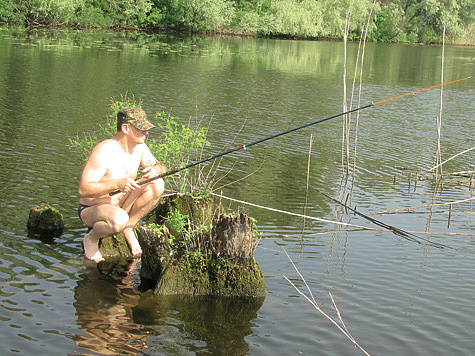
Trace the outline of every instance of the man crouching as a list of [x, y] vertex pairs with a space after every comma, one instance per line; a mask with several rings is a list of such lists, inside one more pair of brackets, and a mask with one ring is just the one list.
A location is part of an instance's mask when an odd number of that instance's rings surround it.
[[[97, 263], [104, 260], [99, 250], [98, 243], [100, 239], [123, 231], [132, 255], [140, 255], [142, 251], [133, 229], [140, 219], [146, 215], [156, 204], [164, 191], [164, 183], [161, 178], [139, 186], [138, 182], [151, 178], [166, 172], [167, 168], [159, 164], [145, 143], [149, 130], [156, 127], [147, 120], [146, 113], [140, 108], [122, 108], [117, 115], [117, 132], [115, 136], [99, 143], [92, 151], [82, 173], [79, 186], [79, 205], [78, 214], [83, 223], [91, 229], [83, 239], [85, 257]], [[136, 182], [139, 167], [142, 167], [143, 176]], [[118, 190], [119, 193], [111, 196], [108, 194]]]

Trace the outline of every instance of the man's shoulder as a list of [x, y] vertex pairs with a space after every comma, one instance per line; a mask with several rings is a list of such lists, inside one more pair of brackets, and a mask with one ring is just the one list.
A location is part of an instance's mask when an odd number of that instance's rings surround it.
[[97, 151], [104, 150], [114, 150], [120, 148], [120, 147], [117, 141], [112, 138], [110, 138], [102, 141], [95, 146], [94, 150], [99, 150]]
[[115, 153], [120, 147], [115, 139], [105, 139], [96, 145], [93, 150], [91, 154], [91, 157], [95, 156], [95, 157], [107, 155], [108, 156]]

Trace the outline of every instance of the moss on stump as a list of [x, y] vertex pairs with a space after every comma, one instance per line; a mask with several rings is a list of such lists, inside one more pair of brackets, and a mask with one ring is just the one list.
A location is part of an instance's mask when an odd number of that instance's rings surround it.
[[60, 212], [53, 207], [46, 203], [42, 203], [42, 204], [36, 207], [30, 208], [29, 216], [27, 224], [28, 228], [33, 230], [44, 231], [62, 230], [64, 226], [63, 218]]
[[123, 233], [116, 234], [107, 237], [99, 239], [99, 249], [104, 260], [97, 264], [98, 271], [103, 275], [107, 275], [108, 278], [119, 279], [123, 278], [127, 273], [130, 265], [134, 258], [130, 251], [130, 249]]
[[99, 249], [102, 255], [106, 260], [112, 258], [133, 258], [126, 240], [124, 235], [121, 231], [121, 233], [102, 238], [99, 241]]
[[[252, 219], [244, 212], [228, 215], [224, 214], [219, 200], [207, 199], [196, 202], [189, 196], [172, 196], [148, 215], [148, 224], [137, 227], [137, 235], [143, 251], [140, 276], [145, 279], [157, 281], [153, 292], [158, 295], [204, 295], [227, 296], [266, 296], [266, 289], [264, 279], [258, 265], [253, 256], [254, 251], [258, 243], [258, 239], [253, 229]], [[182, 225], [175, 221], [177, 210], [182, 221]]]
[[53, 243], [55, 238], [60, 236], [63, 232], [64, 225], [63, 218], [60, 212], [48, 204], [42, 203], [40, 206], [30, 208], [27, 224], [28, 236], [32, 238], [37, 238], [46, 243]]
[[225, 212], [220, 200], [217, 198], [210, 198], [198, 200], [189, 195], [183, 195], [175, 194], [161, 199], [160, 204], [155, 207], [143, 220], [148, 224], [153, 224], [164, 225], [169, 231], [172, 236], [180, 238], [181, 234], [170, 222], [169, 216], [174, 213], [180, 213], [180, 214], [188, 217], [187, 225], [202, 226], [212, 224], [214, 218], [219, 215]]
[[245, 265], [236, 264], [221, 258], [212, 257], [208, 262], [206, 266], [194, 265], [191, 264], [183, 258], [178, 260], [173, 258], [167, 258], [162, 261], [162, 272], [154, 289], [155, 294], [164, 295], [184, 294], [189, 295], [240, 296], [250, 296], [254, 297], [266, 295], [266, 288], [265, 283], [257, 262], [254, 259]]

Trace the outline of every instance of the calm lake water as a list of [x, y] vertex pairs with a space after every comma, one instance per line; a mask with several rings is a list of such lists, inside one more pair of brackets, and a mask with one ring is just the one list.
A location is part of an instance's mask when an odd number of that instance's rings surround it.
[[[77, 217], [77, 185], [83, 162], [82, 155], [68, 148], [68, 138], [96, 129], [109, 113], [109, 101], [126, 93], [139, 97], [149, 115], [164, 111], [189, 122], [209, 125], [210, 155], [342, 112], [344, 53], [343, 43], [230, 38], [189, 38], [94, 32], [32, 32], [0, 29], [0, 286], [0, 317], [2, 354], [43, 355], [353, 355], [363, 354], [332, 324], [319, 313], [284, 279], [284, 275], [308, 295], [302, 280], [283, 250], [287, 251], [325, 314], [337, 320], [330, 293], [353, 338], [371, 355], [465, 355], [474, 353], [475, 236], [473, 191], [470, 176], [445, 176], [441, 189], [426, 171], [434, 166], [437, 149], [437, 119], [441, 112], [441, 89], [434, 89], [371, 107], [351, 116], [350, 157], [355, 157], [354, 138], [358, 119], [355, 176], [342, 185], [342, 118], [338, 118], [256, 145], [221, 159], [218, 174], [225, 177], [215, 186], [216, 192], [240, 202], [223, 199], [230, 211], [244, 208], [255, 219], [263, 238], [255, 254], [265, 277], [269, 295], [259, 300], [172, 297], [150, 301], [138, 292], [140, 262], [130, 266], [130, 272], [120, 280], [108, 278], [82, 257], [81, 240], [86, 230]], [[360, 103], [356, 107], [475, 74], [475, 47], [446, 47], [442, 78], [442, 46], [366, 44]], [[475, 146], [475, 78], [443, 87], [441, 144], [443, 160]], [[29, 237], [26, 224], [30, 207], [49, 202], [63, 214], [66, 226], [61, 236]], [[333, 197], [351, 196], [351, 204], [364, 214], [415, 207], [371, 217], [414, 234], [416, 242], [394, 234], [357, 215], [343, 213], [335, 203], [299, 181], [306, 180], [311, 135], [309, 183]], [[474, 172], [475, 150], [453, 159], [443, 166], [443, 172]], [[261, 208], [255, 205], [308, 216], [378, 229], [362, 231], [352, 226], [342, 226]], [[348, 51], [348, 96], [354, 75], [358, 44], [350, 44]]]

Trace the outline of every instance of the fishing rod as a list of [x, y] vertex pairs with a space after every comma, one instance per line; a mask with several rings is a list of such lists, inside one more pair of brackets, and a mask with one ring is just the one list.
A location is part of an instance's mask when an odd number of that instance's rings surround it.
[[[390, 98], [353, 109], [328, 117], [288, 130], [274, 135], [257, 140], [246, 145], [242, 145], [199, 161], [193, 162], [187, 165], [179, 167], [139, 182], [137, 183], [141, 185], [148, 183], [154, 180], [166, 177], [177, 173], [181, 171], [212, 160], [249, 147], [287, 134], [320, 123], [336, 118], [381, 104], [397, 99], [410, 95], [418, 93], [435, 88], [458, 82], [472, 78], [471, 76], [468, 77], [436, 85]], [[117, 190], [108, 194], [111, 196], [118, 194], [121, 190]]]

